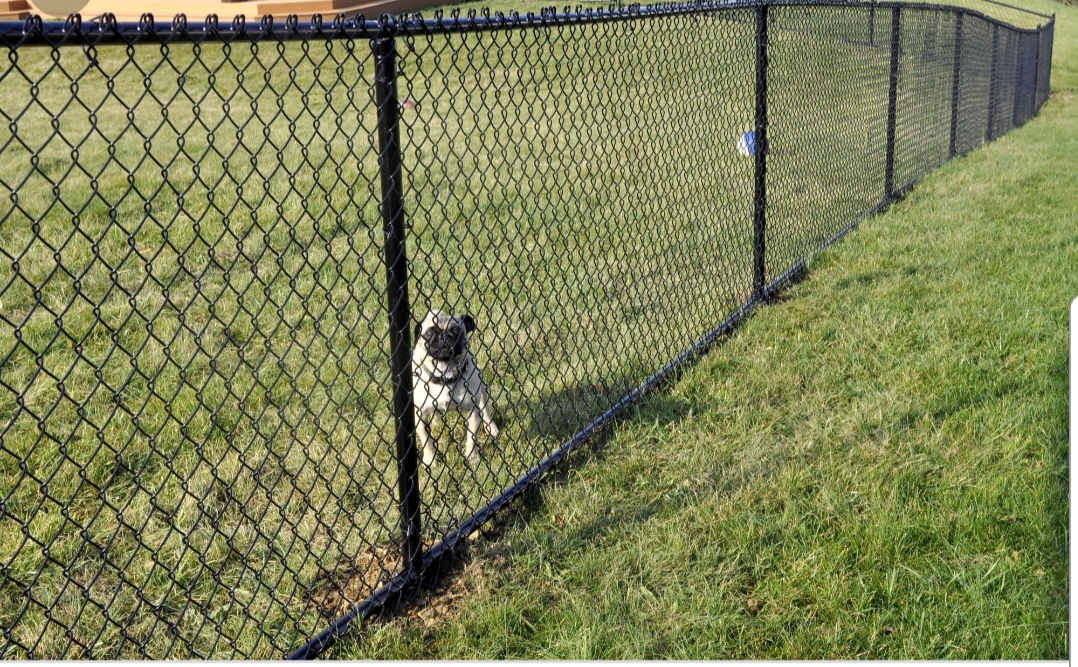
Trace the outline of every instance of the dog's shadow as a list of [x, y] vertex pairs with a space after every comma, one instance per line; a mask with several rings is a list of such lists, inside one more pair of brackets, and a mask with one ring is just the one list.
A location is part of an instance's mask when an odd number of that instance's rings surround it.
[[604, 381], [584, 380], [509, 401], [492, 401], [494, 416], [502, 434], [495, 440], [483, 434], [479, 444], [481, 460], [478, 466], [469, 465], [463, 458], [463, 445], [466, 435], [466, 415], [449, 413], [432, 424], [431, 433], [437, 443], [437, 462], [431, 466], [421, 465], [421, 492], [424, 532], [432, 531], [444, 534], [457, 527], [565, 445], [573, 441], [575, 446], [544, 477], [556, 479], [563, 477], [569, 467], [603, 459], [608, 438], [619, 426], [639, 422], [667, 424], [682, 420], [693, 412], [694, 407], [690, 402], [671, 395], [667, 387], [677, 376], [676, 372], [614, 415], [611, 411], [642, 383], [640, 376], [608, 378]]
[[[604, 353], [593, 348], [589, 357], [571, 365], [557, 354], [570, 354], [579, 347], [565, 342], [573, 338], [569, 333], [542, 339], [553, 348], [529, 355], [510, 339], [489, 338], [476, 346], [479, 367], [487, 383], [492, 412], [502, 434], [495, 439], [482, 432], [478, 445], [481, 462], [473, 467], [464, 460], [463, 452], [466, 439], [466, 416], [450, 412], [431, 424], [431, 434], [437, 444], [437, 462], [431, 466], [420, 465], [424, 528], [444, 535], [485, 507], [568, 444], [575, 453], [569, 459], [602, 457], [610, 431], [620, 423], [645, 418], [651, 423], [673, 423], [686, 417], [694, 406], [673, 396], [668, 389], [694, 361], [687, 359], [641, 395], [628, 399], [660, 369], [640, 356], [603, 368]], [[737, 332], [735, 326], [693, 354], [693, 358]]]
[[530, 440], [556, 441], [559, 445], [569, 442], [585, 429], [602, 419], [605, 423], [599, 428], [604, 432], [614, 423], [633, 421], [638, 418], [642, 409], [666, 423], [678, 421], [689, 413], [690, 407], [684, 402], [674, 398], [667, 392], [669, 381], [665, 381], [636, 401], [624, 406], [615, 415], [611, 412], [642, 383], [640, 378], [617, 378], [577, 383], [547, 392], [529, 402], [526, 415], [515, 415], [528, 423], [523, 435]]

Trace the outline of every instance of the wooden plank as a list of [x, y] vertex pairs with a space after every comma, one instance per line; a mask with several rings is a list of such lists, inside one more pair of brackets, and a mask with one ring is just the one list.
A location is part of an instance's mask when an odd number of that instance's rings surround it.
[[[86, 18], [112, 12], [120, 21], [136, 21], [145, 13], [153, 14], [157, 22], [167, 24], [179, 12], [185, 13], [189, 21], [200, 25], [210, 14], [216, 14], [222, 23], [231, 22], [236, 15], [244, 15], [248, 21], [257, 21], [267, 14], [282, 19], [293, 14], [304, 20], [309, 20], [312, 15], [319, 14], [330, 20], [338, 14], [353, 15], [361, 13], [368, 17], [373, 18], [385, 13], [392, 14], [443, 4], [444, 0], [186, 0], [180, 2], [173, 0], [90, 0], [80, 13]], [[4, 11], [7, 4], [23, 4], [30, 12], [39, 14], [47, 18], [65, 18], [65, 16], [52, 15], [40, 10], [33, 5], [33, 0], [0, 0], [0, 11]]]

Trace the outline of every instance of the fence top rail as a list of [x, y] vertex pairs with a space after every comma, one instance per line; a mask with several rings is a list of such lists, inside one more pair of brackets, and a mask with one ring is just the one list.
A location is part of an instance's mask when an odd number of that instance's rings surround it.
[[[278, 21], [267, 15], [257, 23], [247, 23], [242, 15], [222, 24], [214, 14], [200, 23], [179, 13], [163, 26], [150, 14], [144, 14], [138, 22], [118, 22], [111, 13], [86, 20], [76, 13], [63, 21], [43, 21], [36, 14], [23, 21], [0, 21], [0, 40], [9, 47], [115, 43], [132, 44], [142, 41], [165, 43], [178, 39], [197, 42], [274, 41], [321, 39], [360, 39], [429, 33], [488, 31], [621, 21], [643, 18], [701, 14], [757, 7], [764, 4], [771, 6], [898, 8], [954, 12], [974, 16], [1017, 32], [1034, 33], [1047, 27], [1022, 28], [970, 8], [951, 5], [891, 0], [868, 2], [861, 0], [701, 0], [688, 3], [637, 4], [599, 8], [565, 7], [560, 13], [554, 9], [523, 14], [514, 11], [509, 13], [471, 10], [463, 14], [456, 9], [447, 15], [439, 11], [427, 19], [419, 13], [382, 16], [373, 21], [361, 15], [347, 18], [342, 14], [329, 21], [317, 14], [308, 22], [301, 22], [295, 14]], [[995, 0], [981, 0], [1045, 18], [1051, 25], [1055, 16], [1014, 7]]]

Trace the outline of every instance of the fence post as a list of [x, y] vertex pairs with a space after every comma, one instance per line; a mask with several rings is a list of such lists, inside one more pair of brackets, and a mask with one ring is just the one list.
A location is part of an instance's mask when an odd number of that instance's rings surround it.
[[768, 59], [768, 4], [766, 0], [756, 7], [756, 68], [754, 145], [755, 169], [754, 250], [754, 278], [753, 293], [755, 299], [763, 298], [766, 282], [766, 175], [767, 157], [769, 146], [767, 136], [767, 81]]
[[957, 139], [959, 108], [959, 99], [962, 39], [963, 20], [964, 14], [957, 11], [955, 34], [955, 41], [952, 80], [952, 103], [949, 148], [949, 160], [957, 155]]
[[381, 206], [385, 244], [384, 251], [387, 281], [387, 293], [396, 453], [398, 471], [399, 505], [402, 536], [402, 556], [409, 569], [418, 572], [422, 565], [422, 551], [418, 473], [418, 458], [415, 443], [415, 423], [411, 360], [411, 312], [408, 293], [409, 268], [406, 253], [398, 102], [396, 86], [396, 52], [393, 34], [394, 24], [385, 20], [379, 35], [371, 41], [375, 63], [375, 93], [378, 118], [379, 156], [382, 196]]
[[1042, 27], [1038, 24], [1037, 29], [1035, 46], [1036, 50], [1034, 62], [1035, 62], [1033, 81], [1033, 96], [1030, 117], [1034, 116], [1038, 111], [1039, 89], [1039, 77], [1040, 63], [1041, 41]]
[[884, 201], [891, 201], [894, 196], [894, 170], [897, 118], [897, 94], [899, 70], [900, 42], [900, 7], [896, 5], [892, 9], [891, 53], [890, 62], [889, 99], [887, 137], [887, 145]]
[[876, 0], [872, 0], [869, 10], [869, 46], [876, 47], [875, 38], [875, 26], [876, 4]]
[[1044, 29], [1048, 34], [1048, 46], [1045, 60], [1046, 64], [1046, 76], [1044, 96], [1045, 103], [1050, 95], [1051, 65], [1053, 57], [1054, 45], [1054, 34], [1055, 18], [1054, 14]]
[[988, 118], [986, 136], [986, 141], [991, 142], [994, 138], [994, 130], [995, 112], [997, 92], [998, 44], [999, 28], [998, 24], [993, 24], [992, 52], [990, 70], [990, 84], [989, 99]]
[[1023, 81], [1024, 68], [1025, 46], [1024, 35], [1019, 34], [1017, 38], [1017, 44], [1015, 50], [1015, 81], [1014, 83], [1015, 91], [1012, 109], [1012, 128], [1018, 128], [1020, 121], [1024, 122], [1021, 112], [1021, 103], [1024, 80]]

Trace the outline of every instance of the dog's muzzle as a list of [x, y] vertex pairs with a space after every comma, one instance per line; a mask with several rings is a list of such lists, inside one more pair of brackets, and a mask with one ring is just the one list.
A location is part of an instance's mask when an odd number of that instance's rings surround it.
[[445, 330], [431, 329], [422, 334], [425, 341], [428, 355], [437, 361], [446, 362], [461, 355], [464, 351], [466, 343], [465, 333], [457, 327], [451, 327]]

